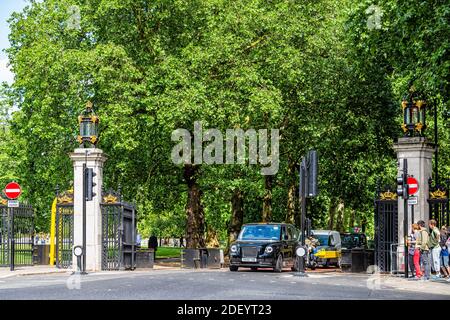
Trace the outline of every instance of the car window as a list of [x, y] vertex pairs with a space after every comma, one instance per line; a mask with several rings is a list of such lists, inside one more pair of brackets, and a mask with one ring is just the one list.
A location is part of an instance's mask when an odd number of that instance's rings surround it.
[[291, 226], [287, 226], [287, 231], [289, 240], [292, 240], [294, 238], [293, 231]]
[[335, 245], [335, 239], [333, 235], [330, 235], [330, 241], [331, 245]]
[[299, 235], [299, 231], [294, 227], [291, 227], [292, 233], [292, 239], [294, 240], [298, 240]]
[[317, 235], [313, 234], [312, 236], [316, 239], [317, 239], [319, 243], [318, 245], [321, 246], [329, 246], [330, 244], [330, 237], [327, 235]]
[[242, 229], [238, 238], [240, 240], [280, 240], [280, 235], [281, 229], [279, 225], [245, 225]]

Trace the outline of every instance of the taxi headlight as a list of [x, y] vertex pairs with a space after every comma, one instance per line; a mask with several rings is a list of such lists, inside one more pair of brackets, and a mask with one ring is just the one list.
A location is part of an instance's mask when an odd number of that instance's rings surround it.
[[230, 248], [230, 249], [232, 253], [236, 253], [237, 251], [237, 246], [236, 245], [232, 245]]
[[273, 252], [273, 247], [272, 246], [268, 246], [265, 248], [265, 252], [270, 254], [271, 253]]

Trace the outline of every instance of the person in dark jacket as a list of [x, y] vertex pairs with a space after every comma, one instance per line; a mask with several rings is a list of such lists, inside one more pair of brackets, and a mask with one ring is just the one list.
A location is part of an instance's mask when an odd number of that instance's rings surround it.
[[156, 252], [158, 247], [158, 243], [157, 238], [155, 235], [151, 235], [148, 242], [148, 248], [150, 249], [154, 249], [154, 262], [156, 259]]

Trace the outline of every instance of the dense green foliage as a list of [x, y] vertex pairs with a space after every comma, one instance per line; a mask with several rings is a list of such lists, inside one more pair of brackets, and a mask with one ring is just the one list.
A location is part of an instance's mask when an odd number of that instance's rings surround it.
[[[266, 0], [155, 0], [46, 0], [40, 3], [33, 2], [23, 11], [11, 17], [10, 49], [6, 50], [16, 77], [14, 83], [2, 90], [0, 158], [0, 184], [14, 177], [24, 185], [26, 198], [39, 210], [38, 229], [49, 229], [49, 211], [54, 192], [49, 186], [69, 187], [72, 177], [71, 163], [67, 155], [76, 145], [76, 117], [82, 110], [87, 99], [91, 99], [101, 120], [101, 147], [109, 156], [105, 171], [105, 182], [108, 188], [121, 185], [125, 198], [137, 202], [139, 210], [139, 227], [142, 235], [183, 236], [186, 225], [186, 206], [189, 188], [183, 176], [183, 167], [171, 163], [171, 132], [179, 127], [193, 131], [194, 121], [202, 121], [203, 127], [220, 129], [280, 128], [280, 171], [273, 177], [262, 177], [259, 165], [201, 165], [195, 175], [200, 189], [208, 241], [226, 240], [232, 213], [232, 198], [240, 194], [243, 200], [244, 223], [263, 219], [294, 221], [298, 215], [298, 168], [301, 157], [311, 148], [317, 149], [320, 157], [320, 195], [308, 205], [314, 227], [327, 227], [343, 230], [354, 225], [365, 225], [372, 230], [374, 196], [376, 180], [381, 176], [386, 184], [395, 178], [396, 166], [392, 143], [400, 134], [400, 100], [411, 85], [426, 95], [430, 105], [437, 106], [441, 151], [441, 177], [450, 174], [449, 134], [442, 115], [448, 106], [449, 50], [449, 5], [444, 1], [381, 1], [331, 0], [310, 1]], [[371, 28], [368, 23], [375, 13], [366, 10], [375, 3], [382, 11], [379, 27]], [[78, 28], [71, 25], [74, 4], [78, 6], [81, 19]], [[17, 109], [9, 120], [6, 110], [14, 105]]]

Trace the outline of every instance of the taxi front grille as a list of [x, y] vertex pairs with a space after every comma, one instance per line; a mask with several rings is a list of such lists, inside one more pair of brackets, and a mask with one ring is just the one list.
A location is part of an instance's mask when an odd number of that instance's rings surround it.
[[244, 247], [242, 247], [242, 257], [257, 257], [258, 253], [258, 247], [248, 246]]

